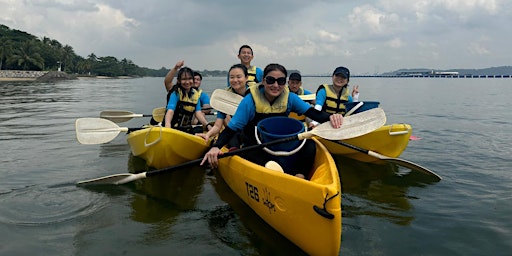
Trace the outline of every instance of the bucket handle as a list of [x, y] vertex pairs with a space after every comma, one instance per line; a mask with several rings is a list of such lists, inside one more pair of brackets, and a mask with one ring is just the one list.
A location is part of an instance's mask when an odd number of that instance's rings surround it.
[[[152, 146], [160, 141], [162, 137], [162, 133], [163, 127], [160, 125], [156, 126], [154, 126], [150, 127], [150, 128], [147, 132], [144, 141], [144, 145], [145, 147], [149, 147]], [[160, 131], [159, 138], [152, 142], [148, 143], [147, 142], [148, 137], [151, 132], [151, 130], [155, 127], [160, 127]]]
[[[273, 151], [269, 149], [266, 147], [263, 148], [263, 150], [272, 155], [277, 156], [287, 156], [292, 155], [298, 152], [304, 145], [306, 141], [306, 139], [303, 139], [301, 144], [298, 147], [291, 151]], [[255, 137], [258, 144], [262, 144], [262, 143], [259, 138], [257, 126], [255, 126]], [[307, 127], [306, 130], [307, 132]]]

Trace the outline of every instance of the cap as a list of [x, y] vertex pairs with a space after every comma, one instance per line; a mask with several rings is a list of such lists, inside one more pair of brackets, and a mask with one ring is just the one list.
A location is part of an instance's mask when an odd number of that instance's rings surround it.
[[342, 74], [345, 78], [349, 79], [350, 77], [350, 73], [349, 69], [348, 69], [344, 67], [340, 66], [341, 67], [338, 67], [334, 70], [333, 75], [333, 76], [337, 74]]
[[301, 75], [299, 73], [293, 72], [295, 73], [291, 73], [289, 77], [289, 80], [296, 80], [301, 81]]

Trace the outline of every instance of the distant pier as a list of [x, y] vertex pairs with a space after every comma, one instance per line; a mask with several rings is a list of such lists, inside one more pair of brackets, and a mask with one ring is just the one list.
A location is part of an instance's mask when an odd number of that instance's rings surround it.
[[[351, 77], [358, 77], [379, 78], [512, 78], [512, 75], [351, 75]], [[330, 77], [330, 75], [303, 75], [303, 77]]]

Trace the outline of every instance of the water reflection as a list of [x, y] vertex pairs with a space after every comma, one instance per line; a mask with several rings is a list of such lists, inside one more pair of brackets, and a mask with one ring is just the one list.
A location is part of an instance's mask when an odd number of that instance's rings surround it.
[[[197, 167], [179, 169], [148, 178], [135, 182], [136, 194], [132, 197], [131, 202], [132, 211], [130, 218], [135, 221], [148, 224], [152, 224], [149, 230], [145, 232], [142, 240], [146, 243], [153, 243], [157, 240], [164, 241], [168, 240], [171, 234], [172, 227], [177, 218], [181, 213], [194, 210], [195, 208], [197, 197], [201, 193], [205, 175], [203, 168]], [[143, 159], [134, 156], [130, 154], [128, 168], [130, 172], [137, 172], [144, 171], [148, 169]]]
[[341, 178], [343, 194], [343, 217], [354, 217], [360, 215], [367, 215], [386, 219], [398, 225], [410, 225], [414, 218], [413, 207], [410, 200], [416, 199], [408, 195], [408, 189], [411, 187], [422, 187], [433, 183], [433, 180], [421, 173], [409, 170], [391, 163], [379, 162], [378, 164], [362, 162], [341, 156], [336, 156], [335, 158]]
[[220, 199], [228, 204], [217, 208], [209, 212], [207, 217], [209, 228], [214, 235], [226, 245], [239, 251], [241, 255], [306, 255], [303, 251], [275, 230], [264, 221], [246, 204], [232, 191], [224, 181], [219, 172], [214, 172], [215, 178], [212, 182], [215, 192], [219, 195]]

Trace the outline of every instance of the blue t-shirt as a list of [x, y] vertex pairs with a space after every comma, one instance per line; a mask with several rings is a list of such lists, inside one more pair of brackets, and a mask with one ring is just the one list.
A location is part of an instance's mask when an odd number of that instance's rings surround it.
[[[252, 96], [246, 96], [240, 103], [235, 113], [228, 124], [228, 127], [235, 131], [239, 131], [243, 129], [255, 116], [256, 112], [256, 108], [254, 100]], [[300, 115], [304, 114], [311, 106], [298, 97], [299, 96], [293, 93], [289, 93], [287, 108], [286, 112], [286, 116], [291, 112], [297, 113]], [[260, 92], [264, 90], [264, 88], [260, 88]]]
[[[171, 110], [175, 111], [180, 98], [179, 95], [180, 94], [176, 91], [174, 91], [170, 96], [169, 101], [167, 105], [166, 110]], [[200, 102], [199, 100], [197, 104], [195, 110], [197, 111], [201, 111], [201, 107]], [[195, 91], [194, 93], [196, 93]]]
[[[326, 100], [326, 92], [325, 88], [323, 88], [319, 90], [316, 95], [316, 105], [320, 105], [323, 106]], [[353, 100], [351, 95], [349, 95], [348, 98], [348, 102], [352, 102]]]
[[199, 96], [199, 101], [201, 106], [206, 104], [210, 104], [210, 99], [208, 95], [208, 94], [203, 91], [202, 90], [200, 97]]

